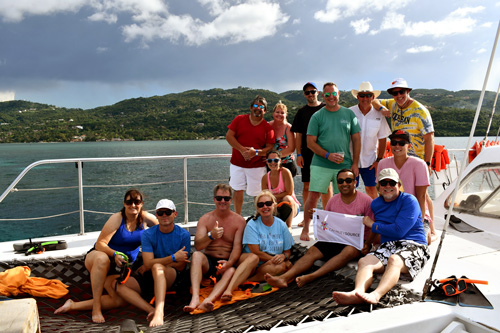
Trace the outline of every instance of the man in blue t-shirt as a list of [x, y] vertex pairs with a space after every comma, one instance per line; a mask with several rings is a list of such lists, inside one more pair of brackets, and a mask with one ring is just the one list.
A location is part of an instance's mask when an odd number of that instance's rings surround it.
[[[118, 285], [117, 292], [123, 299], [148, 313], [147, 318], [150, 322], [149, 326], [152, 327], [163, 325], [165, 295], [167, 290], [173, 286], [178, 276], [185, 268], [191, 249], [191, 244], [190, 235], [188, 231], [174, 224], [174, 220], [177, 215], [176, 209], [174, 204], [171, 200], [163, 199], [158, 202], [156, 209], [156, 214], [159, 224], [144, 231], [141, 240], [144, 265], [147, 270], [144, 274], [131, 277], [127, 283], [122, 285]], [[155, 303], [155, 309], [141, 295], [145, 297], [150, 296], [154, 291]]]
[[[375, 221], [365, 215], [362, 222], [374, 232], [381, 235], [381, 244], [378, 249], [359, 260], [354, 290], [347, 292], [333, 291], [333, 298], [339, 304], [352, 304], [365, 303], [376, 304], [398, 281], [401, 273], [409, 273], [412, 279], [422, 270], [430, 255], [422, 222], [422, 215], [417, 199], [412, 195], [400, 191], [401, 183], [398, 173], [393, 168], [386, 168], [379, 172], [377, 188], [381, 196], [372, 201], [371, 208], [375, 216]], [[376, 289], [369, 293], [365, 292], [372, 282], [374, 273], [384, 273]]]

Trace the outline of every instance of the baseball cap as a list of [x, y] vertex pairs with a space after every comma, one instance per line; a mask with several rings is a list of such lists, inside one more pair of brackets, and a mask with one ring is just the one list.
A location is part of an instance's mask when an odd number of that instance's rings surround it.
[[411, 143], [410, 136], [408, 132], [404, 130], [394, 130], [390, 136], [389, 134], [389, 139], [393, 139], [397, 138], [402, 139], [409, 143]]
[[156, 208], [156, 210], [164, 208], [170, 209], [174, 211], [176, 211], [176, 208], [174, 204], [171, 200], [167, 199], [162, 199], [157, 203]]
[[399, 176], [395, 169], [389, 168], [387, 168], [380, 171], [378, 177], [378, 181], [386, 179], [389, 179], [399, 182]]
[[307, 82], [303, 87], [303, 91], [305, 91], [308, 86], [312, 86], [313, 87], [317, 90], [319, 90], [314, 82]]

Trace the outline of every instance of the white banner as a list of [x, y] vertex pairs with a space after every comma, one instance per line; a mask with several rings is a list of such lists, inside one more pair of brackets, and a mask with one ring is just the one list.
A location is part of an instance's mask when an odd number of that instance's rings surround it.
[[315, 238], [319, 241], [332, 242], [350, 245], [360, 250], [363, 248], [364, 242], [364, 230], [365, 228], [362, 222], [363, 216], [356, 216], [315, 209], [313, 214], [314, 232]]

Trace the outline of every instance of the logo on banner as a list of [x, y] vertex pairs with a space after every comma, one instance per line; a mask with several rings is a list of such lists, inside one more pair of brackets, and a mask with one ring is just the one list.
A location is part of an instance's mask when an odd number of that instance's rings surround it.
[[365, 228], [362, 222], [363, 217], [320, 210], [316, 210], [313, 216], [314, 230], [315, 238], [319, 241], [329, 242], [350, 245], [360, 250], [363, 248], [364, 242], [364, 234]]

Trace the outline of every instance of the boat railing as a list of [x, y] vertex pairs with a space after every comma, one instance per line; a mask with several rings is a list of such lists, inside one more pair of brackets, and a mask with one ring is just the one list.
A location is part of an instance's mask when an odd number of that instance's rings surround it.
[[[17, 191], [16, 186], [30, 171], [36, 167], [43, 165], [54, 164], [75, 163], [78, 170], [77, 174], [78, 182], [79, 219], [80, 223], [80, 234], [85, 234], [84, 204], [83, 163], [116, 162], [150, 161], [169, 160], [183, 160], [183, 179], [182, 179], [184, 191], [183, 195], [184, 209], [184, 219], [183, 223], [187, 224], [189, 215], [188, 178], [188, 160], [199, 159], [230, 158], [231, 154], [200, 154], [198, 155], [176, 155], [154, 156], [117, 157], [82, 158], [50, 159], [36, 161], [25, 168], [7, 188], [0, 196], [0, 203], [11, 193]], [[39, 190], [52, 190], [55, 188], [40, 188]]]

